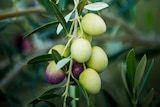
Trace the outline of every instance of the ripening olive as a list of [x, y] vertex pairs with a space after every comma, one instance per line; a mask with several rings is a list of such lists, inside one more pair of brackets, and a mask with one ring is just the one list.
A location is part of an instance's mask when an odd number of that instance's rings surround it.
[[56, 65], [54, 61], [52, 61], [52, 63], [51, 61], [47, 67], [46, 72], [46, 79], [48, 83], [53, 84], [57, 84], [61, 82], [65, 79], [65, 73], [60, 69], [61, 70], [56, 70]]

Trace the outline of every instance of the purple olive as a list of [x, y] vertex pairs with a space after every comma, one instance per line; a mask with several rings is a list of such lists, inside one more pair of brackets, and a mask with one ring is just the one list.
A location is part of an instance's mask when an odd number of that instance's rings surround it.
[[82, 63], [74, 62], [72, 66], [72, 70], [73, 76], [77, 79], [79, 79], [80, 74], [83, 72], [84, 68]]
[[48, 83], [53, 84], [58, 84], [64, 80], [65, 78], [65, 73], [60, 69], [61, 70], [56, 70], [56, 65], [54, 61], [52, 61], [52, 63], [51, 61], [47, 67], [46, 72], [46, 79]]

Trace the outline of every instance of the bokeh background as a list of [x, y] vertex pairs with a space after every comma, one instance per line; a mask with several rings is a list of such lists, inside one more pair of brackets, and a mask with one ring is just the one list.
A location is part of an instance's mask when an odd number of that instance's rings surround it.
[[[109, 59], [109, 64], [105, 71], [101, 74], [102, 82], [102, 90], [95, 98], [95, 107], [131, 107], [130, 103], [123, 84], [120, 72], [120, 64], [124, 63], [126, 58], [127, 52], [132, 48], [134, 48], [136, 53], [137, 61], [146, 53], [148, 61], [147, 65], [149, 65], [152, 59], [154, 59], [154, 64], [153, 69], [150, 75], [146, 85], [145, 90], [140, 98], [140, 104], [145, 103], [145, 97], [152, 87], [154, 90], [154, 95], [148, 107], [160, 107], [160, 37], [160, 4], [159, 0], [92, 0], [92, 2], [98, 1], [102, 1], [109, 4], [109, 7], [100, 11], [101, 15], [105, 21], [107, 26], [107, 32], [101, 36], [93, 37], [93, 45], [98, 45], [102, 47], [108, 55]], [[46, 54], [51, 47], [56, 44], [60, 43], [65, 44], [66, 42], [64, 31], [58, 35], [56, 33], [56, 26], [52, 27], [36, 33], [26, 39], [22, 39], [25, 35], [37, 27], [51, 21], [55, 20], [57, 18], [51, 17], [39, 1], [42, 0], [1, 0], [0, 5], [0, 107], [29, 107], [28, 102], [46, 90], [52, 87], [56, 87], [47, 83], [45, 79], [45, 71], [47, 63], [43, 63], [30, 65], [27, 65], [27, 61], [35, 56], [39, 55]], [[64, 16], [68, 14], [73, 8], [73, 0], [64, 0], [60, 6], [63, 12]], [[15, 15], [19, 11], [28, 11], [30, 12], [20, 15]], [[42, 103], [36, 106], [39, 107], [48, 107], [48, 105]], [[84, 107], [85, 103], [82, 95], [81, 98], [81, 106]], [[55, 99], [57, 105], [62, 102]], [[4, 17], [8, 13], [13, 15], [10, 17], [8, 16]]]

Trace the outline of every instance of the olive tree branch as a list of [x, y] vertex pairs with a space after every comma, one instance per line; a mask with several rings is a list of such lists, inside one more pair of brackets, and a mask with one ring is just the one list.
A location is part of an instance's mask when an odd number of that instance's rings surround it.
[[43, 9], [35, 8], [31, 8], [29, 9], [28, 9], [20, 11], [16, 11], [6, 12], [0, 13], [0, 20], [11, 18], [15, 17], [22, 16], [35, 13], [42, 13], [47, 12]]

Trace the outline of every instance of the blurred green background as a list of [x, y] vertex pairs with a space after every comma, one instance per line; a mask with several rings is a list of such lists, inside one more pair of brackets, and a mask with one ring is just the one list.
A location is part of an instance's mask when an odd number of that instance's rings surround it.
[[[120, 64], [125, 62], [127, 52], [132, 48], [136, 49], [135, 50], [137, 59], [140, 59], [146, 53], [148, 60], [148, 65], [153, 58], [155, 62], [153, 68], [148, 80], [145, 90], [140, 98], [140, 104], [137, 106], [141, 107], [141, 103], [148, 103], [144, 101], [145, 97], [151, 88], [155, 89], [153, 99], [149, 105], [149, 107], [160, 107], [160, 87], [159, 83], [160, 79], [160, 4], [159, 0], [92, 0], [92, 2], [98, 1], [102, 1], [109, 4], [109, 7], [101, 11], [100, 12], [107, 25], [107, 29], [106, 33], [101, 36], [97, 37], [93, 37], [93, 45], [97, 45], [102, 46], [109, 58], [109, 65], [106, 69], [101, 75], [102, 81], [102, 90], [95, 98], [95, 107], [99, 106], [102, 107], [131, 107], [130, 103], [123, 84], [120, 72]], [[1, 0], [0, 7], [0, 107], [29, 107], [28, 102], [46, 90], [52, 87], [56, 87], [47, 83], [45, 79], [45, 71], [47, 63], [48, 62], [44, 63], [32, 65], [27, 65], [27, 61], [35, 56], [44, 54], [48, 52], [49, 48], [56, 44], [61, 43], [66, 43], [66, 39], [64, 39], [65, 34], [63, 32], [58, 35], [56, 33], [56, 26], [49, 28], [39, 32], [35, 33], [27, 39], [23, 39], [24, 34], [25, 35], [37, 27], [51, 21], [56, 20], [55, 18], [50, 16], [43, 6], [40, 3], [41, 0]], [[73, 1], [69, 0], [63, 0], [59, 6], [63, 12], [64, 16], [68, 14], [73, 8]], [[15, 15], [19, 11], [27, 11], [31, 9], [31, 12], [20, 15]], [[84, 107], [86, 102], [83, 100], [83, 96], [81, 96], [81, 106]], [[48, 107], [48, 105], [42, 103], [36, 106], [39, 107]], [[3, 17], [9, 12], [14, 16], [8, 17], [10, 16]], [[60, 101], [55, 99], [55, 100], [59, 106]]]

